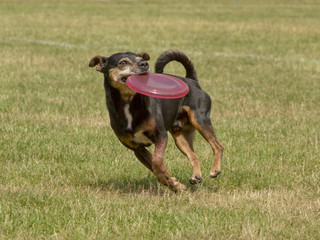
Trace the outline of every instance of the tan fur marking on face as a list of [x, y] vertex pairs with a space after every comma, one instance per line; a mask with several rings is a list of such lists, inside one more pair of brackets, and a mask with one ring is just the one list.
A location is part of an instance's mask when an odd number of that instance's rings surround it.
[[136, 62], [138, 62], [144, 59], [141, 58], [143, 57], [137, 57], [135, 58]]
[[120, 70], [117, 68], [113, 68], [109, 70], [109, 78], [111, 81], [112, 82], [116, 82], [118, 79], [119, 73], [120, 75]]
[[119, 75], [121, 74], [121, 70], [120, 70], [117, 68], [113, 68], [109, 70], [109, 77], [111, 86], [119, 90], [122, 98], [125, 102], [129, 102], [133, 99], [132, 98], [136, 93], [136, 92], [132, 90], [124, 83], [120, 82], [120, 80], [118, 80]]

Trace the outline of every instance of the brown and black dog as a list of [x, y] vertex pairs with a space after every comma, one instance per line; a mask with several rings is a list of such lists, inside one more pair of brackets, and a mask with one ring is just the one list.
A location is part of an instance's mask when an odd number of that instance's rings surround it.
[[[164, 155], [168, 140], [167, 130], [171, 133], [177, 146], [188, 158], [193, 168], [193, 174], [189, 180], [191, 184], [196, 184], [202, 181], [201, 167], [200, 162], [195, 153], [193, 147], [193, 140], [195, 129], [208, 141], [214, 153], [214, 160], [209, 176], [213, 178], [217, 177], [221, 172], [221, 161], [223, 153], [223, 148], [216, 138], [210, 119], [211, 101], [210, 96], [202, 90], [198, 83], [196, 71], [192, 62], [183, 52], [176, 50], [170, 50], [163, 53], [156, 61], [155, 68], [155, 73], [163, 73], [164, 66], [172, 61], [178, 61], [186, 68], [186, 78], [175, 76], [185, 82], [189, 87], [189, 93], [184, 97], [176, 99], [163, 99], [150, 97], [137, 93], [129, 88], [126, 84], [126, 80], [131, 75], [151, 72], [147, 61], [150, 59], [149, 54], [145, 53], [136, 54], [131, 52], [121, 53], [117, 53], [109, 57], [97, 56], [93, 57], [89, 64], [90, 68], [96, 66], [96, 70], [104, 74], [104, 83], [106, 98], [106, 102], [110, 117], [111, 127], [122, 144], [133, 151], [135, 155], [148, 169], [152, 171], [160, 182], [175, 191], [181, 191], [186, 189], [186, 187], [170, 175], [163, 162]], [[145, 148], [155, 143], [154, 153], [152, 154]]]

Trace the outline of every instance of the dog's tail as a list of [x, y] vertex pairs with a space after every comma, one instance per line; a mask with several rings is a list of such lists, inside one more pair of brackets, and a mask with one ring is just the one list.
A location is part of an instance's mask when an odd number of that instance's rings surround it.
[[177, 61], [181, 63], [184, 67], [186, 70], [186, 78], [194, 79], [194, 80], [198, 81], [197, 78], [197, 74], [194, 66], [192, 62], [187, 55], [182, 52], [178, 50], [168, 50], [161, 54], [158, 58], [155, 64], [155, 72], [158, 73], [163, 73], [164, 68], [169, 62], [173, 61]]

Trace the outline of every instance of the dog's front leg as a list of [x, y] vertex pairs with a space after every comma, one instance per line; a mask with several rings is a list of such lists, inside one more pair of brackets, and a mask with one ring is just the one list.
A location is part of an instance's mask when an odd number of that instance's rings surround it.
[[177, 181], [177, 179], [170, 176], [168, 171], [163, 162], [163, 159], [168, 140], [168, 137], [166, 132], [164, 132], [160, 134], [160, 135], [156, 140], [154, 153], [152, 157], [152, 170], [158, 180], [163, 184], [167, 186], [174, 191], [181, 191], [186, 190], [186, 186]]
[[147, 149], [143, 147], [140, 147], [134, 150], [135, 155], [139, 160], [142, 163], [150, 170], [152, 171], [152, 155]]

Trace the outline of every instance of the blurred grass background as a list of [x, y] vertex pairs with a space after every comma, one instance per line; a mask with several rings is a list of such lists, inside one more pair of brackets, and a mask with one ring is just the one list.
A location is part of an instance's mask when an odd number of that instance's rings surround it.
[[[213, 1], [209, 0], [191, 1], [136, 1], [26, 0], [1, 0], [0, 5], [0, 162], [0, 239], [7, 239], [209, 239], [320, 239], [320, 165], [319, 161], [320, 83], [320, 14], [320, 3], [316, 1], [251, 1], [241, 0]], [[149, 52], [151, 66], [163, 51], [173, 48], [185, 51], [195, 64], [201, 86], [212, 96], [212, 119], [218, 138], [225, 148], [222, 176], [214, 180], [207, 178], [213, 158], [209, 145], [197, 134], [194, 147], [203, 165], [204, 182], [196, 188], [187, 184], [192, 171], [187, 159], [178, 151], [171, 138], [166, 152], [165, 161], [170, 173], [190, 188], [191, 194], [176, 195], [160, 185], [152, 174], [125, 148], [120, 144], [110, 127], [104, 97], [103, 76], [87, 66], [91, 57], [98, 54], [107, 56], [120, 51]], [[184, 76], [184, 69], [178, 64], [172, 63], [164, 71]]]

